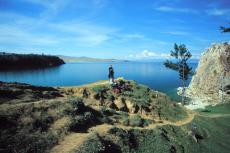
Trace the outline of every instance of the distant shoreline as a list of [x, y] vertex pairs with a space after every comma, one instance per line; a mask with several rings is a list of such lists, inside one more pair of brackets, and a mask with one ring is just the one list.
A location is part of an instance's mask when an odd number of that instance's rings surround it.
[[2, 52], [1, 54], [0, 52], [0, 71], [9, 70], [23, 70], [38, 69], [52, 67], [59, 66], [66, 63], [63, 60], [56, 56], [47, 55], [29, 54], [24, 54], [6, 53]]

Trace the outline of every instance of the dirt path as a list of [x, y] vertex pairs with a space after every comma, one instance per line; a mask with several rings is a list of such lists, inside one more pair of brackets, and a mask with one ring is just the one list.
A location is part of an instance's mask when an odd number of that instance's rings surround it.
[[[163, 120], [162, 123], [154, 123], [149, 125], [145, 127], [132, 127], [128, 126], [118, 125], [116, 127], [124, 129], [153, 129], [157, 127], [157, 126], [170, 125], [176, 126], [180, 126], [190, 123], [194, 118], [196, 114], [194, 113], [189, 113], [187, 118], [184, 119], [179, 121], [174, 122]], [[159, 122], [158, 120], [157, 122]]]
[[153, 123], [146, 127], [134, 127], [119, 125], [115, 125], [103, 124], [92, 127], [89, 130], [88, 128], [88, 133], [71, 133], [65, 137], [64, 138], [59, 144], [52, 148], [51, 153], [67, 153], [71, 151], [80, 147], [88, 137], [90, 137], [92, 134], [97, 133], [100, 135], [106, 135], [109, 130], [113, 127], [116, 127], [124, 129], [153, 129], [157, 127], [158, 126], [168, 125], [181, 126], [190, 123], [194, 118], [195, 114], [193, 113], [189, 113], [187, 118], [183, 120], [175, 122], [165, 121], [162, 122], [164, 123]]
[[99, 133], [101, 135], [105, 135], [110, 128], [112, 128], [112, 125], [102, 124], [97, 126], [91, 127], [88, 131], [88, 133], [71, 133], [65, 137], [64, 138], [59, 144], [55, 146], [51, 149], [50, 153], [67, 153], [73, 150], [78, 148], [83, 144], [86, 139], [95, 133]]
[[52, 148], [53, 149], [49, 152], [52, 153], [67, 153], [74, 149], [75, 148], [80, 147], [84, 140], [88, 137], [90, 133], [70, 133], [70, 134], [65, 137], [64, 136], [63, 142], [62, 140], [59, 144]]

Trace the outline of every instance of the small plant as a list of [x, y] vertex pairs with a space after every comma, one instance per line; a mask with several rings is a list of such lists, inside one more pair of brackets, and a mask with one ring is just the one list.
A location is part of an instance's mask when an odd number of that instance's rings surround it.
[[133, 88], [133, 90], [131, 91], [124, 91], [122, 94], [122, 96], [126, 97], [128, 99], [136, 105], [140, 107], [141, 108], [143, 108], [148, 107], [151, 102], [151, 97], [150, 93], [151, 89], [146, 86], [142, 85], [138, 85], [136, 84]]
[[148, 126], [148, 125], [153, 123], [153, 121], [152, 120], [144, 119], [143, 122], [143, 127]]
[[105, 102], [104, 101], [108, 96], [107, 90], [109, 89], [109, 88], [103, 85], [104, 86], [101, 85], [99, 85], [92, 88], [92, 89], [96, 94], [95, 93], [94, 97], [96, 100], [100, 100], [101, 102]]
[[47, 131], [51, 123], [52, 124], [54, 122], [54, 118], [50, 115], [47, 114], [47, 112], [41, 112], [41, 114], [39, 118], [35, 119], [34, 123], [33, 124], [33, 128], [36, 129], [40, 129], [42, 131]]
[[95, 135], [90, 136], [83, 144], [80, 148], [76, 148], [73, 152], [74, 153], [100, 153], [105, 152], [106, 147], [101, 138], [98, 134], [93, 134]]
[[110, 94], [109, 97], [109, 101], [114, 102], [115, 99], [114, 95]]
[[96, 86], [95, 86], [91, 89], [96, 93], [106, 92], [108, 89], [109, 88], [103, 85], [98, 85]]
[[132, 126], [136, 126], [140, 127], [143, 126], [143, 120], [139, 115], [135, 115], [131, 117], [130, 117], [129, 121], [129, 125]]
[[71, 123], [70, 121], [69, 130], [71, 131], [78, 132], [83, 131], [83, 132], [87, 130], [90, 127], [98, 123], [99, 122], [97, 118], [95, 117], [93, 113], [89, 112], [85, 112], [83, 115], [79, 115], [71, 118]]
[[121, 120], [121, 124], [126, 125], [124, 126], [129, 126], [129, 120], [128, 116], [123, 116]]
[[77, 98], [71, 99], [69, 100], [69, 104], [71, 105], [67, 105], [65, 109], [64, 108], [64, 113], [68, 115], [72, 115], [72, 116], [83, 113], [83, 112], [87, 111], [87, 109], [84, 104], [83, 101], [83, 99], [78, 97]]

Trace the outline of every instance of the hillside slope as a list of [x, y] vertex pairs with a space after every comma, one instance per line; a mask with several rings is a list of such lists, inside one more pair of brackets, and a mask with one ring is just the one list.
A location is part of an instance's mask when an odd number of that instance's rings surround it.
[[[0, 152], [7, 153], [12, 152], [25, 153], [43, 153], [47, 152], [58, 153], [68, 152], [79, 153], [105, 153], [109, 152], [113, 153], [145, 153], [186, 152], [190, 153], [201, 152], [210, 152], [209, 144], [214, 147], [213, 152], [216, 153], [220, 150], [224, 153], [228, 151], [230, 145], [228, 138], [230, 132], [228, 127], [229, 123], [229, 105], [216, 108], [212, 107], [204, 111], [192, 112], [171, 101], [169, 97], [162, 93], [154, 91], [147, 87], [128, 80], [116, 79], [118, 85], [113, 87], [108, 84], [108, 81], [102, 81], [87, 85], [76, 87], [55, 88], [47, 87], [38, 87], [26, 84], [14, 83], [5, 83], [1, 82], [1, 100], [5, 100], [0, 103], [0, 136]], [[196, 129], [191, 135], [191, 130], [195, 123]]]

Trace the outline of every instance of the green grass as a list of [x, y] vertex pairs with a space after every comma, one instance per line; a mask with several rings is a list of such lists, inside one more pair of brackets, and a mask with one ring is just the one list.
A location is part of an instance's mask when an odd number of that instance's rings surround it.
[[134, 129], [132, 130], [125, 130], [114, 128], [109, 131], [109, 135], [104, 139], [108, 140], [112, 140], [115, 144], [119, 146], [121, 152], [132, 153], [160, 153], [171, 152], [184, 153], [182, 152], [191, 153], [228, 153], [230, 148], [230, 139], [229, 141], [230, 133], [230, 127], [229, 129], [230, 122], [229, 117], [223, 117], [216, 119], [197, 116], [194, 120], [193, 124], [195, 123], [197, 127], [197, 132], [204, 138], [198, 140], [198, 143], [194, 141], [192, 137], [188, 135], [188, 131], [191, 130], [192, 124], [190, 124], [180, 127], [165, 125], [166, 126], [157, 127], [156, 129], [148, 130], [149, 129], [143, 130]]
[[[137, 129], [126, 130], [120, 129], [115, 127], [109, 130], [108, 135], [100, 139], [101, 142], [109, 142], [110, 146], [116, 146], [116, 152], [133, 153], [163, 153], [167, 152], [172, 153], [220, 153], [228, 153], [230, 149], [230, 116], [216, 117], [203, 116], [197, 115], [192, 122], [186, 125], [181, 126], [181, 127], [169, 125], [160, 126], [153, 129], [145, 129], [141, 130]], [[222, 106], [218, 105], [213, 107], [209, 107], [212, 111], [214, 115], [222, 113], [229, 113], [228, 111], [229, 105]], [[198, 139], [197, 143], [188, 133], [194, 125], [197, 127], [196, 133], [200, 135], [203, 139]], [[140, 118], [133, 120], [139, 124]], [[108, 152], [105, 146], [105, 150], [102, 152]], [[124, 119], [125, 117], [127, 120], [127, 116], [124, 115]]]
[[226, 103], [225, 104], [221, 104], [214, 106], [208, 106], [204, 109], [197, 109], [196, 111], [203, 115], [207, 115], [218, 114], [230, 114], [230, 104]]
[[[200, 151], [198, 152], [202, 152], [207, 153], [205, 152], [217, 153], [222, 152], [220, 153], [225, 153], [229, 152], [230, 148], [230, 138], [229, 140], [230, 134], [230, 117], [223, 117], [213, 118], [197, 116], [194, 120], [193, 123], [194, 124], [197, 126], [199, 133], [204, 136], [204, 140], [201, 141], [199, 145], [200, 145]], [[191, 128], [192, 124], [190, 124], [185, 127], [190, 128]]]
[[170, 103], [160, 106], [160, 108], [158, 108], [158, 112], [160, 113], [161, 119], [169, 120], [172, 121], [176, 121], [181, 120], [187, 117], [187, 113], [186, 110], [179, 105]]
[[130, 101], [137, 105], [141, 108], [148, 107], [151, 101], [150, 96], [150, 90], [147, 86], [141, 85], [137, 85], [135, 82], [131, 81], [132, 86], [132, 90], [130, 91], [124, 91], [122, 94], [123, 97], [127, 99], [132, 100]]
[[91, 90], [97, 93], [99, 93], [105, 90], [108, 90], [109, 89], [109, 85], [96, 85], [92, 87]]
[[90, 136], [83, 144], [80, 148], [75, 149], [70, 153], [100, 153], [104, 151], [105, 149], [105, 145], [102, 141], [99, 135], [98, 134], [94, 134]]
[[0, 121], [1, 127], [0, 136], [1, 134], [0, 141], [0, 152], [7, 153], [7, 152], [30, 153], [30, 152], [43, 153], [49, 148], [57, 143], [59, 138], [59, 135], [49, 129], [50, 125], [54, 122], [55, 118], [59, 118], [56, 116], [49, 115], [45, 105], [44, 106], [24, 105], [16, 107], [15, 108], [13, 104], [11, 111], [8, 105], [10, 111], [0, 111]]
[[85, 106], [85, 105], [82, 98], [76, 97], [75, 98], [71, 98], [68, 102], [63, 111], [63, 113], [70, 116], [70, 122], [68, 126], [68, 128], [70, 131], [79, 132], [83, 132], [87, 131], [88, 127], [89, 129], [90, 127], [100, 123], [101, 118], [101, 114], [95, 110], [94, 110], [89, 107]]
[[138, 115], [133, 115], [135, 116], [131, 116], [129, 120], [129, 125], [132, 126], [139, 126], [139, 127], [143, 126], [143, 124], [144, 120]]

